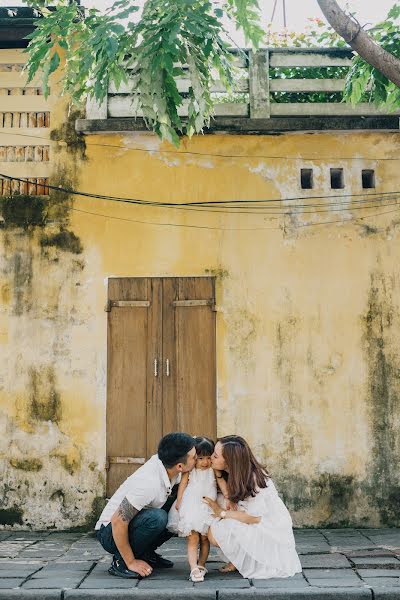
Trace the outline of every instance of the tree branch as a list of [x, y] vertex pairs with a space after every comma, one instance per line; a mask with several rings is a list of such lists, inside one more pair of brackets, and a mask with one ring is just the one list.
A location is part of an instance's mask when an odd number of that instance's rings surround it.
[[400, 60], [377, 44], [361, 27], [358, 23], [354, 22], [339, 6], [335, 0], [317, 0], [321, 10], [329, 23], [333, 28], [359, 55], [363, 59], [396, 85], [400, 88]]

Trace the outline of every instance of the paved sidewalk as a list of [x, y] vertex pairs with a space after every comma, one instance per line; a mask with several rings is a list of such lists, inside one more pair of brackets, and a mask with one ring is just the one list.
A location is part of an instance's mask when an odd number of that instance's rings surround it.
[[237, 574], [220, 575], [217, 570], [220, 565], [217, 554], [212, 551], [208, 565], [209, 573], [204, 583], [194, 584], [189, 581], [184, 540], [175, 538], [162, 547], [162, 554], [176, 562], [173, 569], [156, 571], [150, 578], [140, 581], [128, 581], [107, 575], [107, 570], [110, 564], [110, 555], [105, 553], [92, 534], [60, 532], [12, 532], [0, 531], [0, 600], [28, 599], [33, 600], [115, 600], [124, 598], [172, 600], [187, 598], [194, 600], [245, 600], [250, 597], [255, 599], [286, 600], [400, 600], [400, 529], [331, 529], [327, 530], [296, 530], [295, 537], [304, 572], [290, 579], [254, 580], [243, 579]]

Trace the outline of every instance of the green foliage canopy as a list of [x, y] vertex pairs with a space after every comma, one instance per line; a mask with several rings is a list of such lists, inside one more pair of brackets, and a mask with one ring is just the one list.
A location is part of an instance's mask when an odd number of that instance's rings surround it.
[[[87, 96], [101, 102], [105, 97], [111, 82], [118, 90], [122, 84], [126, 84], [134, 98], [134, 107], [142, 111], [146, 124], [162, 138], [178, 146], [180, 134], [191, 136], [209, 124], [215, 102], [210, 90], [215, 79], [219, 78], [230, 92], [234, 80], [235, 71], [224, 25], [228, 20], [244, 32], [246, 42], [256, 48], [261, 44], [275, 45], [273, 39], [262, 27], [258, 0], [222, 0], [217, 7], [209, 0], [146, 0], [142, 11], [135, 0], [116, 0], [105, 13], [93, 8], [85, 11], [71, 0], [27, 0], [27, 4], [36, 9], [38, 16], [35, 29], [29, 36], [27, 71], [30, 81], [38, 71], [42, 72], [44, 92], [47, 96], [49, 76], [59, 68], [63, 67], [62, 88], [76, 103], [82, 103]], [[367, 100], [385, 105], [390, 111], [400, 106], [400, 89], [356, 55], [348, 75], [344, 98], [354, 103]], [[400, 58], [400, 5], [396, 4], [391, 10], [386, 21], [375, 26], [368, 32], [387, 50]], [[297, 46], [323, 45], [330, 46], [342, 46], [344, 41], [320, 21], [316, 31], [291, 37], [290, 45]], [[179, 79], [188, 77], [191, 85], [184, 95], [179, 88]], [[188, 117], [180, 118], [179, 108], [187, 102]]]

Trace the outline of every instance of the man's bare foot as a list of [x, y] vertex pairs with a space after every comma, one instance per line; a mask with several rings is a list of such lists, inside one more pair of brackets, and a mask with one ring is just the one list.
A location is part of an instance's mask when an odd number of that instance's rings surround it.
[[219, 569], [219, 572], [222, 573], [228, 573], [237, 571], [236, 567], [233, 565], [234, 564], [230, 562], [228, 563]]

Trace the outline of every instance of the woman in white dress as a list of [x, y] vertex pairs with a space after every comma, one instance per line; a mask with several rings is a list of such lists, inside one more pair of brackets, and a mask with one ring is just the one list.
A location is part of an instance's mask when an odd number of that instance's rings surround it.
[[212, 469], [222, 471], [222, 476], [227, 480], [228, 500], [225, 511], [219, 503], [211, 498], [204, 499], [212, 510], [215, 518], [209, 529], [209, 539], [211, 544], [218, 547], [230, 562], [224, 568], [225, 572], [238, 570], [243, 577], [259, 579], [290, 577], [302, 571], [301, 566], [296, 550], [290, 514], [278, 494], [275, 487], [266, 470], [258, 463], [246, 441], [239, 436], [224, 436], [217, 442], [212, 459]]

